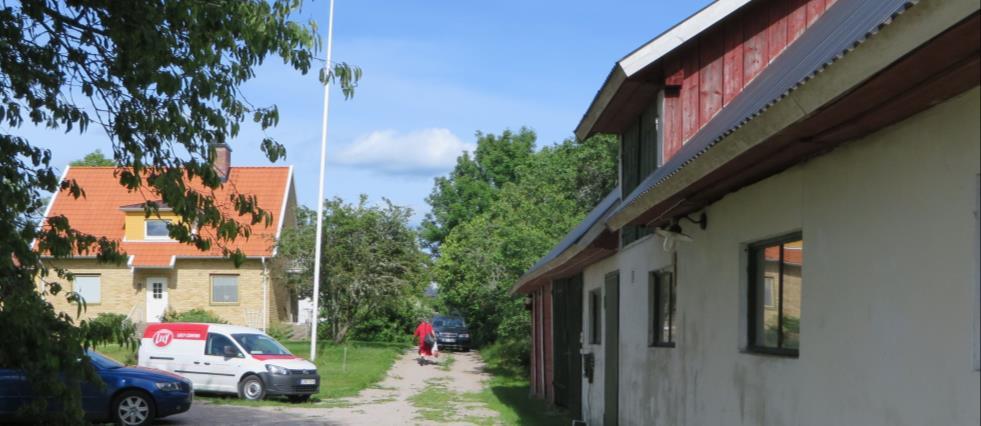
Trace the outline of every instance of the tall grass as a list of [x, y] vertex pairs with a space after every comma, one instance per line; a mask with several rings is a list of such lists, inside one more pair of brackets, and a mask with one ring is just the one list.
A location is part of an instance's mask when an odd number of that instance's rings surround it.
[[486, 389], [479, 394], [479, 399], [492, 409], [498, 412], [503, 423], [511, 425], [567, 425], [571, 423], [571, 419], [567, 413], [547, 405], [545, 401], [531, 398], [527, 367], [521, 361], [525, 355], [514, 352], [522, 347], [522, 342], [503, 343], [499, 342], [483, 347], [479, 353], [492, 377]]

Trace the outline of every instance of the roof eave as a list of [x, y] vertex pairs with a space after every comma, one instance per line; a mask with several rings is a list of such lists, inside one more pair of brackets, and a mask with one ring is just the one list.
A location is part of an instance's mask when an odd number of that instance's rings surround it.
[[622, 67], [617, 63], [610, 72], [600, 89], [595, 96], [589, 107], [575, 130], [576, 138], [583, 141], [594, 134], [594, 128], [604, 112], [620, 89], [627, 77]]
[[[542, 265], [527, 272], [522, 276], [518, 280], [509, 290], [508, 294], [512, 296], [517, 293], [521, 293], [534, 286], [533, 284], [541, 278], [547, 275], [566, 264], [578, 255], [591, 248], [594, 244], [607, 230], [606, 221], [601, 217], [595, 221], [577, 241], [554, 258]], [[616, 205], [607, 208], [604, 215]]]
[[798, 86], [747, 122], [724, 136], [714, 145], [645, 192], [628, 195], [619, 209], [608, 217], [607, 226], [615, 230], [632, 223], [657, 224], [648, 217], [651, 211], [667, 205], [673, 200], [677, 204], [684, 202], [683, 192], [700, 180], [745, 153], [764, 144], [783, 130], [810, 117], [886, 69], [893, 64], [968, 17], [979, 12], [977, 4], [967, 0], [924, 0], [902, 15], [907, 16], [883, 27], [876, 35], [855, 46], [853, 50], [811, 77], [806, 83]]
[[605, 114], [611, 102], [620, 91], [624, 82], [655, 63], [668, 54], [753, 0], [718, 0], [706, 6], [679, 23], [665, 31], [617, 62], [598, 92], [575, 130], [576, 137], [583, 140], [598, 132], [595, 128]]

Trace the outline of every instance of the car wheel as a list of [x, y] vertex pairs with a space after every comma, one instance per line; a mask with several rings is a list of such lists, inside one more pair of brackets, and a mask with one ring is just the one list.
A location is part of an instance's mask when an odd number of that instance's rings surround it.
[[114, 420], [118, 425], [135, 426], [147, 425], [152, 422], [155, 416], [155, 409], [152, 398], [144, 392], [131, 390], [122, 393], [117, 396], [112, 405]]
[[266, 390], [263, 381], [257, 376], [253, 375], [249, 375], [242, 380], [239, 385], [239, 397], [248, 400], [263, 400], [266, 394]]
[[291, 395], [287, 396], [288, 401], [292, 403], [301, 403], [309, 401], [311, 397], [312, 396], [308, 394], [306, 395]]

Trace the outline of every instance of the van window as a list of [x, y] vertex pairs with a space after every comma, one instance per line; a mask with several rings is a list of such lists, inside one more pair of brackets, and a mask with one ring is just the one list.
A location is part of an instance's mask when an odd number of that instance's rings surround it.
[[242, 356], [240, 351], [228, 337], [220, 334], [209, 333], [206, 344], [205, 353], [206, 355], [221, 356], [225, 356], [225, 347], [230, 347], [234, 349], [236, 356]]
[[259, 334], [232, 334], [233, 337], [248, 353], [258, 355], [292, 355], [289, 351], [275, 340], [267, 336]]

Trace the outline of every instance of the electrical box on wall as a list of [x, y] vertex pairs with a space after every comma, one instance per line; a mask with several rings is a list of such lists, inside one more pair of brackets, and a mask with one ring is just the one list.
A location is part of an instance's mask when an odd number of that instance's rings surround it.
[[583, 374], [589, 383], [593, 382], [594, 371], [595, 365], [595, 358], [594, 354], [590, 353], [583, 353], [582, 356]]

